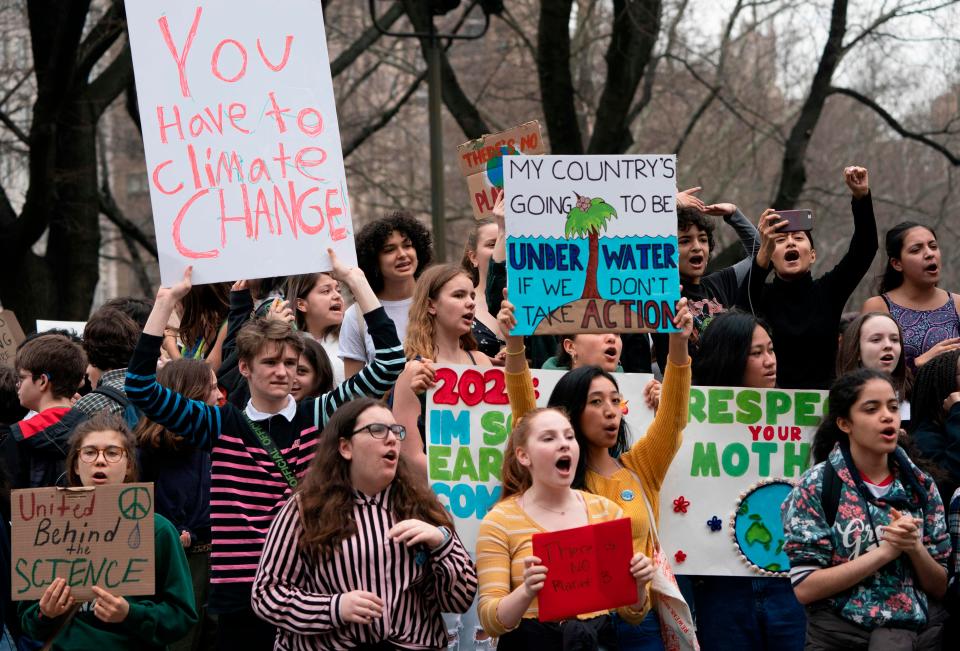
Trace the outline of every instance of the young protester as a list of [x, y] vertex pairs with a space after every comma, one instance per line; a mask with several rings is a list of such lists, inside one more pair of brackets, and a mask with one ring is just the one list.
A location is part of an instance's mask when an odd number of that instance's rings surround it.
[[881, 311], [890, 313], [903, 330], [903, 346], [908, 368], [914, 370], [943, 352], [960, 348], [960, 295], [938, 288], [941, 275], [941, 253], [935, 233], [931, 228], [908, 220], [895, 226], [886, 233], [885, 247], [888, 258], [879, 286], [880, 295], [869, 298], [864, 304], [863, 312]]
[[[168, 520], [158, 513], [154, 517], [155, 580], [156, 592], [150, 596], [125, 597], [113, 594], [102, 587], [94, 586], [95, 600], [82, 603], [77, 602], [65, 577], [54, 578], [38, 602], [24, 602], [20, 605], [22, 630], [33, 639], [46, 642], [45, 648], [65, 651], [79, 649], [134, 649], [161, 650], [182, 637], [197, 620], [188, 566], [177, 532]], [[98, 487], [135, 481], [137, 474], [135, 440], [121, 417], [101, 412], [80, 425], [72, 435], [67, 456], [67, 474], [69, 486]]]
[[345, 379], [343, 361], [339, 356], [339, 334], [346, 307], [340, 289], [340, 284], [328, 273], [314, 273], [290, 277], [286, 293], [287, 299], [295, 310], [296, 325], [299, 330], [320, 344], [326, 352], [333, 374], [333, 384], [339, 384]]
[[[534, 648], [577, 649], [617, 648], [617, 637], [613, 621], [607, 611], [585, 613], [558, 623], [539, 622], [537, 596], [547, 579], [548, 569], [541, 559], [532, 555], [532, 534], [574, 528], [624, 518], [622, 509], [604, 497], [572, 488], [580, 453], [574, 428], [563, 412], [555, 408], [532, 410], [515, 425], [507, 442], [502, 471], [502, 490], [500, 500], [482, 520], [477, 541], [477, 568], [480, 581], [479, 617], [485, 632], [498, 637], [498, 651], [524, 650]], [[649, 585], [655, 571], [651, 559], [638, 550], [632, 558], [629, 569], [637, 584], [637, 602], [616, 612], [628, 622], [639, 623], [650, 609]]]
[[[183, 439], [159, 424], [143, 418], [134, 433], [139, 453], [140, 480], [154, 483], [155, 511], [169, 520], [179, 534], [179, 540], [186, 552], [193, 583], [193, 592], [200, 620], [184, 638], [170, 647], [175, 651], [189, 651], [195, 648], [207, 648], [215, 633], [215, 623], [207, 611], [210, 576], [211, 529], [210, 521], [211, 451], [186, 444]], [[204, 361], [192, 359], [180, 359], [169, 362], [157, 371], [157, 382], [186, 399], [200, 401], [212, 407], [218, 403], [220, 395], [215, 374]]]
[[[691, 578], [699, 637], [703, 651], [754, 649], [800, 650], [803, 646], [804, 612], [793, 593], [789, 580], [785, 578], [765, 578], [695, 576]], [[732, 309], [713, 318], [702, 333], [700, 354], [693, 360], [693, 383], [699, 386], [743, 387], [767, 389], [777, 386], [778, 362], [768, 327], [751, 314]]]
[[[388, 316], [393, 322], [401, 341], [405, 340], [409, 313], [417, 278], [430, 264], [432, 257], [432, 240], [429, 231], [408, 212], [397, 212], [366, 225], [356, 235], [358, 265], [367, 275], [369, 283]], [[374, 345], [370, 334], [364, 326], [359, 307], [351, 306], [345, 313], [340, 334], [340, 356], [344, 363], [345, 377], [351, 377], [374, 358]]]
[[899, 399], [888, 375], [871, 369], [861, 369], [840, 377], [830, 389], [828, 414], [815, 435], [813, 447], [816, 465], [805, 473], [783, 506], [784, 549], [790, 560], [790, 576], [797, 599], [807, 607], [806, 649], [939, 649], [939, 643], [922, 630], [927, 623], [928, 597], [942, 598], [947, 584], [946, 566], [950, 548], [943, 503], [932, 479], [916, 467], [899, 445]]
[[[168, 329], [165, 333], [165, 349], [172, 360], [182, 357], [207, 360], [211, 367], [215, 369], [219, 367], [223, 359], [222, 348], [227, 329], [226, 319], [229, 308], [228, 296], [230, 284], [225, 282], [194, 286], [182, 301], [178, 327], [175, 331]], [[176, 345], [178, 336], [180, 345]]]
[[941, 472], [936, 482], [941, 495], [952, 495], [960, 484], [960, 350], [950, 350], [931, 359], [918, 370], [913, 389], [911, 407], [911, 438], [919, 454]]
[[339, 408], [320, 435], [314, 459], [303, 483], [277, 514], [270, 527], [252, 591], [252, 605], [257, 614], [279, 630], [276, 649], [349, 649], [447, 648], [447, 635], [440, 612], [466, 612], [477, 591], [477, 576], [471, 559], [453, 530], [453, 520], [426, 485], [409, 468], [400, 446], [405, 432], [385, 406], [372, 399], [362, 397]]
[[57, 485], [63, 473], [69, 435], [78, 424], [88, 417], [84, 412], [72, 410], [73, 398], [84, 377], [86, 359], [80, 346], [67, 337], [59, 334], [42, 334], [23, 343], [17, 351], [15, 363], [18, 395], [21, 405], [36, 414], [13, 425], [10, 429], [10, 435], [0, 442], [0, 451], [11, 474], [11, 480], [16, 488], [51, 486]]
[[[694, 320], [694, 332], [690, 339], [691, 355], [695, 359], [699, 346], [700, 334], [711, 318], [736, 305], [741, 286], [748, 274], [759, 244], [759, 232], [739, 210], [736, 205], [729, 203], [719, 203], [706, 206], [701, 210], [694, 207], [677, 207], [678, 229], [678, 268], [681, 285], [681, 296], [686, 297]], [[719, 216], [736, 231], [746, 255], [738, 263], [706, 275], [707, 265], [715, 249], [714, 226], [711, 216]], [[665, 368], [668, 348], [667, 334], [655, 333], [652, 337], [659, 369]]]
[[339, 406], [360, 395], [380, 397], [392, 386], [405, 364], [396, 331], [358, 268], [347, 269], [330, 249], [334, 277], [348, 286], [355, 298], [377, 347], [375, 361], [332, 391], [297, 404], [289, 393], [302, 346], [302, 338], [286, 322], [257, 318], [242, 327], [237, 337], [239, 368], [249, 386], [251, 398], [243, 410], [232, 404], [214, 408], [196, 400], [188, 400], [158, 384], [153, 373], [162, 329], [174, 305], [190, 288], [190, 268], [172, 289], [159, 289], [155, 306], [128, 369], [126, 389], [131, 401], [142, 409], [145, 415], [201, 449], [212, 449], [211, 519], [212, 535], [210, 611], [218, 615], [218, 648], [272, 648], [275, 629], [251, 614], [250, 591], [268, 525], [306, 471], [320, 429]]
[[862, 367], [885, 372], [891, 375], [898, 395], [901, 400], [900, 414], [902, 424], [910, 419], [910, 399], [913, 381], [913, 377], [905, 361], [902, 332], [899, 325], [888, 312], [869, 312], [859, 315], [849, 323], [844, 333], [837, 360], [837, 375], [839, 376]]
[[[426, 364], [426, 372], [432, 376], [431, 363], [491, 366], [490, 358], [478, 351], [472, 332], [476, 306], [474, 286], [466, 271], [456, 264], [435, 265], [426, 270], [417, 282], [410, 307], [409, 320], [404, 346], [406, 358]], [[393, 411], [398, 422], [406, 428], [407, 436], [402, 446], [412, 466], [426, 475], [425, 441], [422, 425], [424, 409], [413, 386], [422, 372], [421, 365], [411, 364], [399, 378], [394, 393]]]
[[[877, 234], [867, 170], [861, 167], [849, 167], [844, 170], [844, 178], [851, 192], [854, 230], [849, 249], [833, 269], [814, 281], [810, 270], [817, 257], [811, 231], [778, 232], [786, 224], [773, 209], [766, 210], [760, 219], [761, 246], [754, 260], [739, 306], [764, 318], [771, 326], [773, 342], [778, 352], [778, 384], [785, 388], [828, 388], [835, 372], [838, 324], [846, 302], [868, 269], [877, 251]], [[765, 282], [771, 267], [775, 270], [774, 282], [768, 286]]]
[[486, 299], [486, 291], [489, 263], [498, 238], [499, 230], [496, 222], [490, 219], [477, 220], [467, 239], [461, 264], [471, 276], [476, 293], [476, 303], [475, 318], [472, 330], [480, 351], [492, 359], [496, 364], [501, 365], [503, 361], [502, 351], [505, 343], [500, 337], [496, 316], [489, 311]]
[[152, 299], [143, 298], [128, 296], [109, 299], [100, 307], [104, 309], [109, 308], [116, 309], [122, 312], [132, 319], [141, 331], [144, 326], [154, 305]]
[[328, 356], [325, 348], [317, 341], [304, 335], [303, 340], [303, 350], [298, 361], [291, 389], [291, 394], [297, 402], [310, 398], [316, 397], [333, 389], [339, 382], [334, 381], [334, 372], [331, 366], [332, 360]]
[[123, 389], [126, 368], [138, 340], [140, 328], [130, 317], [114, 308], [99, 308], [85, 324], [82, 346], [87, 358], [86, 376], [94, 389], [76, 402], [73, 407], [88, 416], [104, 410], [116, 414], [124, 412], [127, 402]]
[[[634, 550], [652, 556], [654, 549], [653, 530], [657, 522], [651, 523], [647, 508], [650, 503], [655, 518], [659, 517], [659, 489], [673, 458], [680, 446], [682, 431], [686, 424], [690, 385], [690, 361], [687, 342], [692, 333], [693, 319], [686, 305], [686, 299], [681, 299], [677, 306], [674, 324], [680, 331], [669, 336], [670, 351], [656, 415], [646, 434], [631, 446], [622, 410], [622, 396], [614, 376], [600, 366], [581, 366], [564, 375], [557, 384], [548, 400], [548, 406], [561, 408], [569, 412], [580, 454], [575, 467], [573, 486], [610, 499], [631, 518]], [[506, 382], [514, 423], [518, 422], [536, 406], [533, 382], [524, 354], [522, 337], [507, 336]], [[656, 649], [660, 643], [659, 623], [654, 612], [638, 627], [615, 618], [618, 638], [622, 649]], [[503, 333], [511, 332], [516, 323], [512, 304], [504, 299], [498, 316]]]

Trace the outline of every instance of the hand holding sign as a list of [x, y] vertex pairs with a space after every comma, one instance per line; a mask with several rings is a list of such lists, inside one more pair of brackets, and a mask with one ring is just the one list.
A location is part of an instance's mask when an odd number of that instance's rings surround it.
[[46, 589], [40, 599], [39, 604], [39, 609], [44, 616], [50, 619], [54, 619], [63, 615], [75, 604], [75, 600], [71, 593], [70, 587], [66, 583], [65, 579], [61, 578], [56, 578]]
[[124, 621], [129, 613], [129, 603], [122, 597], [114, 595], [102, 588], [95, 586], [91, 588], [96, 597], [93, 612], [97, 618], [106, 623], [120, 623]]
[[165, 300], [175, 303], [180, 301], [188, 294], [192, 287], [192, 278], [193, 266], [187, 266], [184, 270], [182, 279], [168, 288], [164, 287], [159, 288], [157, 294], [157, 302]]

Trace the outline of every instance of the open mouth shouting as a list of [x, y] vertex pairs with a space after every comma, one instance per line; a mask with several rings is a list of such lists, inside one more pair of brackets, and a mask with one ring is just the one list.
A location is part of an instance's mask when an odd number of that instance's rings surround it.
[[698, 270], [702, 269], [705, 263], [705, 255], [697, 253], [690, 256], [689, 261], [689, 266], [694, 269]]
[[399, 458], [399, 454], [398, 450], [394, 448], [389, 450], [385, 453], [384, 452], [383, 458], [387, 464], [391, 466], [396, 465]]
[[899, 430], [891, 425], [890, 427], [884, 428], [881, 432], [881, 437], [885, 442], [890, 443], [896, 444], [898, 440], [899, 436]]
[[790, 263], [799, 261], [800, 257], [800, 252], [796, 249], [790, 249], [785, 252], [784, 257], [784, 262]]
[[932, 262], [924, 266], [923, 270], [925, 274], [931, 275], [935, 275], [939, 274], [939, 264], [936, 262]]
[[97, 471], [91, 476], [92, 482], [96, 485], [102, 485], [107, 483], [108, 479], [107, 474], [102, 471]]
[[896, 358], [892, 352], [888, 353], [885, 353], [879, 357], [879, 364], [885, 368], [892, 368], [896, 363]]
[[615, 346], [609, 346], [603, 350], [604, 360], [609, 363], [616, 363], [618, 355], [618, 352]]
[[570, 477], [572, 473], [572, 456], [565, 454], [558, 458], [555, 465], [561, 477], [566, 478]]

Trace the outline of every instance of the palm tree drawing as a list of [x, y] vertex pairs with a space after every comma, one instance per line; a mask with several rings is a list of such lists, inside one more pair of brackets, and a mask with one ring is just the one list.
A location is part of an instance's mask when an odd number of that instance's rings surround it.
[[589, 255], [584, 288], [581, 299], [601, 299], [597, 287], [597, 274], [599, 253], [598, 246], [600, 229], [606, 230], [608, 221], [617, 217], [616, 210], [603, 199], [599, 197], [591, 199], [574, 192], [577, 197], [576, 205], [569, 211], [565, 227], [565, 234], [567, 238], [575, 237], [580, 238], [587, 237], [589, 241]]

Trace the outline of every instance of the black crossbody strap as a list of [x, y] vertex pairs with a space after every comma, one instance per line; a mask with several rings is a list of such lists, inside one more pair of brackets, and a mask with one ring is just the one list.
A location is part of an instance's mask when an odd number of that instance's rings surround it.
[[274, 463], [288, 485], [291, 489], [296, 488], [298, 481], [294, 472], [268, 433], [264, 431], [262, 427], [251, 419], [245, 412], [244, 417], [257, 439], [261, 446]]

